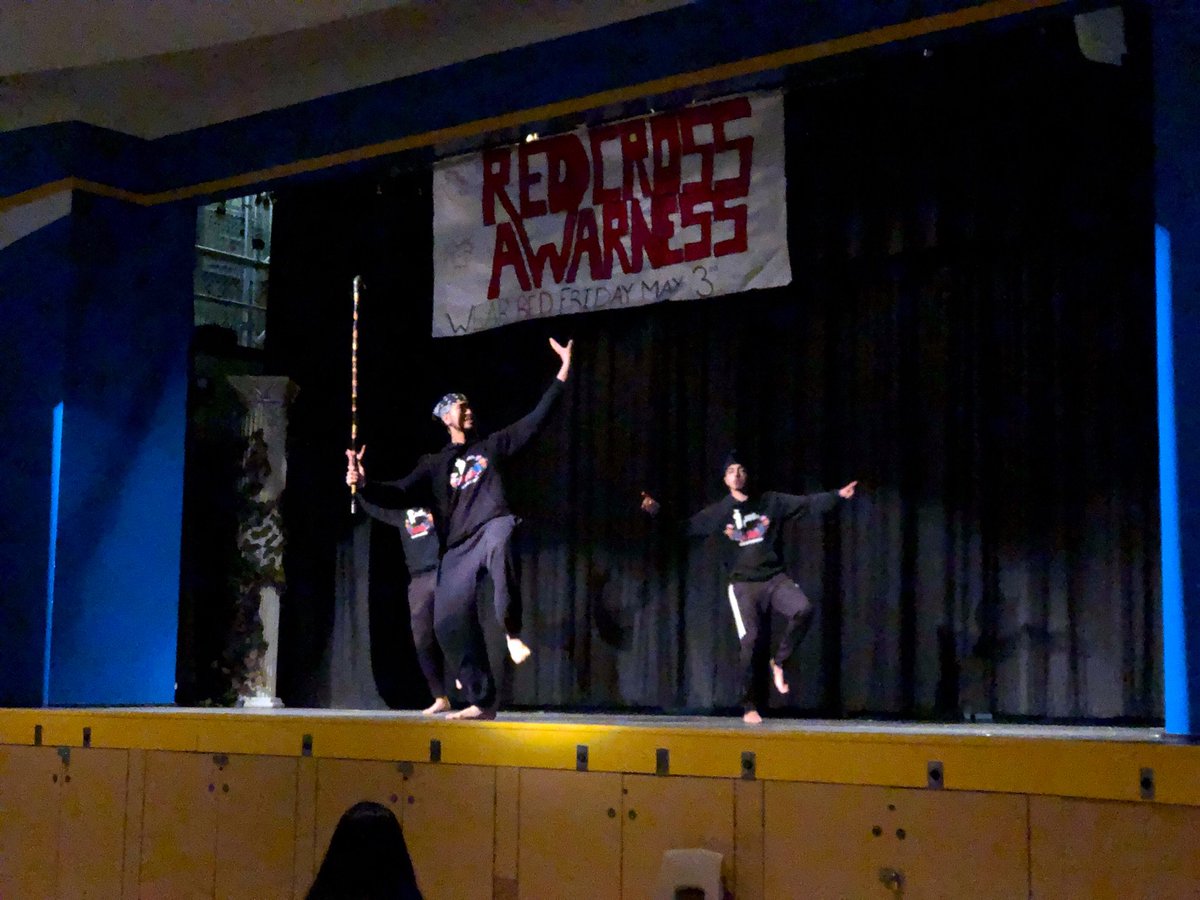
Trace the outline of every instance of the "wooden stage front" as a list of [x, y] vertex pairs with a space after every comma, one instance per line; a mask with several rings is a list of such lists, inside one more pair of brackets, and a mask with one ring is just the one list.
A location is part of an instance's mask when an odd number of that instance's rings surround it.
[[[1200, 748], [1170, 739], [1161, 729], [1093, 726], [898, 723], [869, 720], [768, 719], [762, 726], [746, 726], [738, 718], [656, 715], [616, 715], [502, 712], [494, 722], [455, 722], [405, 711], [141, 707], [0, 710], [0, 743], [371, 760], [402, 760], [504, 767], [717, 777], [1017, 793], [1200, 806]], [[940, 763], [941, 783], [930, 775]]]
[[735, 898], [896, 896], [999, 897], [1193, 897], [1200, 880], [1200, 750], [1149, 728], [888, 723], [876, 721], [770, 720], [760, 727], [717, 717], [503, 713], [495, 722], [452, 722], [408, 712], [162, 708], [0, 710], [0, 896], [227, 897], [303, 897], [341, 813], [361, 798], [389, 804], [400, 818], [426, 897], [652, 897], [664, 849], [702, 846], [722, 853], [725, 885]]

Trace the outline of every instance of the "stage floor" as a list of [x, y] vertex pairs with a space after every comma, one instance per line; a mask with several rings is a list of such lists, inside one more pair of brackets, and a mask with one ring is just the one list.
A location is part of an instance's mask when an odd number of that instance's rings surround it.
[[769, 719], [761, 726], [748, 726], [735, 717], [634, 714], [628, 715], [507, 711], [491, 722], [459, 722], [408, 711], [301, 709], [134, 707], [0, 710], [0, 743], [8, 744], [372, 760], [790, 781], [1038, 794], [1200, 806], [1200, 746], [1185, 744], [1155, 728], [984, 723], [909, 723], [874, 720]]
[[[733, 730], [741, 733], [802, 734], [878, 734], [932, 737], [940, 736], [1022, 738], [1064, 741], [1178, 742], [1160, 727], [997, 723], [993, 722], [909, 722], [880, 719], [838, 719], [768, 718], [760, 725], [746, 725], [738, 716], [663, 714], [573, 713], [502, 709], [494, 723], [461, 723], [473, 725], [550, 725], [721, 731]], [[123, 716], [134, 715], [161, 716], [246, 717], [278, 720], [337, 721], [364, 719], [377, 722], [449, 723], [442, 716], [428, 717], [415, 710], [372, 710], [305, 708], [226, 708], [152, 706], [130, 707], [60, 708], [52, 712]]]

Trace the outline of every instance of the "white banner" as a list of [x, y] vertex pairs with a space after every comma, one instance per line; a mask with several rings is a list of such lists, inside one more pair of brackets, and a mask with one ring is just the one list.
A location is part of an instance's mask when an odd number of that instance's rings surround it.
[[633, 307], [666, 300], [684, 300], [789, 284], [791, 279], [787, 242], [782, 95], [775, 93], [727, 98], [444, 161], [434, 169], [434, 294], [432, 335], [438, 337], [479, 332], [514, 322], [593, 310]]

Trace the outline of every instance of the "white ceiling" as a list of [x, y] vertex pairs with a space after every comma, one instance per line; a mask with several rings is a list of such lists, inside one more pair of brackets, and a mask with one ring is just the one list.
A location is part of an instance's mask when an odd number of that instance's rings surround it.
[[406, 0], [0, 0], [0, 76], [85, 66], [208, 47], [307, 28], [410, 2]]
[[[691, 0], [0, 0], [0, 68], [10, 74], [0, 73], [0, 131], [59, 121], [77, 120], [150, 139], [293, 104], [592, 29], [686, 4]], [[33, 11], [49, 11], [43, 21]]]

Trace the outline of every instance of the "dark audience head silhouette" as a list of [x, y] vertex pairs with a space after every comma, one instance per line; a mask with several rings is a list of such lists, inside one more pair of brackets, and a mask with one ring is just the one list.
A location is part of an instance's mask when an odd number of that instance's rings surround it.
[[390, 809], [376, 802], [363, 801], [354, 805], [343, 814], [333, 834], [319, 871], [307, 895], [307, 900], [417, 900], [422, 898], [400, 823]]

